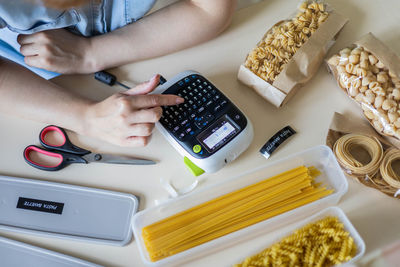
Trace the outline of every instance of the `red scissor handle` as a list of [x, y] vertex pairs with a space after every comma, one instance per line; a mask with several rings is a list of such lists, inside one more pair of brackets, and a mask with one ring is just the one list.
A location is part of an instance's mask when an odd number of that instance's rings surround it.
[[[46, 148], [51, 150], [55, 150], [64, 152], [79, 155], [85, 155], [91, 153], [90, 151], [83, 149], [72, 144], [69, 139], [65, 131], [60, 127], [52, 125], [49, 125], [42, 129], [42, 130], [39, 135], [39, 139], [42, 146]], [[51, 132], [56, 133], [60, 138], [61, 136], [61, 142], [56, 144], [48, 142], [45, 137]]]
[[[61, 169], [72, 163], [86, 163], [88, 162], [78, 155], [60, 152], [54, 152], [43, 149], [34, 145], [29, 145], [31, 146], [26, 147], [23, 154], [26, 162], [30, 165], [41, 170], [50, 171], [56, 171]], [[44, 164], [37, 162], [33, 159], [32, 160], [33, 153], [38, 153], [44, 155], [44, 157], [49, 157], [58, 159], [58, 162], [55, 164]]]

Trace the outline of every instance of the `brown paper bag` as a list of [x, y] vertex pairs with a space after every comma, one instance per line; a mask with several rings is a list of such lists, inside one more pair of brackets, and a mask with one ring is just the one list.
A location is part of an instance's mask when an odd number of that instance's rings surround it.
[[[289, 100], [296, 92], [302, 86], [311, 79], [318, 69], [330, 47], [333, 45], [340, 31], [349, 20], [334, 11], [330, 11], [328, 17], [301, 47], [296, 52], [276, 78], [272, 85], [254, 73], [243, 64], [239, 67], [238, 80], [252, 88], [265, 99], [277, 107], [281, 106]], [[272, 27], [263, 37], [257, 45], [258, 46], [261, 42], [272, 29]], [[274, 26], [284, 22], [284, 21], [278, 23]]]
[[[341, 137], [347, 134], [357, 134], [375, 137], [380, 141], [382, 145], [384, 150], [386, 150], [394, 146], [394, 144], [390, 142], [394, 140], [386, 137], [379, 135], [371, 126], [366, 120], [362, 120], [348, 115], [345, 116], [339, 113], [335, 112], [330, 125], [326, 139], [326, 145], [333, 149], [335, 142]], [[379, 172], [373, 177], [361, 177], [353, 175], [346, 169], [342, 168], [345, 173], [355, 179], [362, 184], [371, 187], [380, 191], [392, 197], [400, 198], [399, 190], [387, 184], [380, 176]]]

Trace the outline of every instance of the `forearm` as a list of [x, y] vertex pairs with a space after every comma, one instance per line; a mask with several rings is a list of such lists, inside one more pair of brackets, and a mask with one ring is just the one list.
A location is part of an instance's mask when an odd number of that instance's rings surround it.
[[229, 25], [236, 1], [226, 0], [203, 0], [193, 1], [180, 1], [172, 5], [162, 9], [132, 24], [107, 34], [91, 38], [91, 52], [96, 59], [98, 69], [103, 69], [141, 60], [163, 55], [183, 49], [208, 40], [216, 36]]
[[6, 113], [28, 119], [51, 124], [55, 124], [81, 133], [84, 132], [84, 124], [82, 119], [87, 108], [90, 104], [90, 101], [76, 95], [50, 82], [43, 79], [26, 69], [14, 63], [4, 60], [0, 58], [0, 112]]

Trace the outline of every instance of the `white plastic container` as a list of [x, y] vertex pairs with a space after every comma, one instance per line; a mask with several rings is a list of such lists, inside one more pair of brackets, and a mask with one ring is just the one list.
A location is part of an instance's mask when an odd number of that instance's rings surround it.
[[[276, 229], [303, 219], [318, 211], [330, 206], [337, 204], [341, 197], [347, 192], [348, 184], [346, 179], [330, 148], [326, 146], [318, 146], [306, 150], [275, 162], [271, 162], [260, 167], [233, 178], [226, 179], [215, 185], [210, 186], [193, 193], [166, 202], [158, 206], [141, 211], [136, 214], [133, 219], [133, 231], [143, 261], [150, 266], [158, 266], [177, 265], [183, 262], [212, 253], [218, 250], [229, 247], [264, 233], [270, 232]], [[322, 173], [315, 181], [321, 182], [330, 189], [334, 189], [333, 193], [321, 199], [253, 225], [232, 233], [171, 256], [155, 262], [151, 262], [142, 237], [142, 228], [148, 225], [192, 207], [233, 191], [255, 183], [270, 177], [299, 166], [299, 165], [314, 166], [318, 168]]]
[[133, 214], [138, 210], [139, 200], [135, 195], [93, 188], [36, 180], [4, 176], [0, 176], [0, 229], [22, 233], [42, 235], [48, 237], [56, 237], [112, 245], [122, 246], [128, 243], [132, 237], [132, 222]]
[[0, 257], [1, 261], [0, 265], [3, 267], [23, 267], [27, 266], [44, 267], [102, 267], [102, 266], [76, 258], [66, 255], [31, 245], [2, 237], [0, 237]]
[[247, 251], [243, 251], [244, 255], [235, 255], [240, 258], [236, 262], [232, 262], [231, 264], [240, 263], [246, 258], [258, 253], [267, 248], [278, 242], [282, 239], [292, 234], [296, 230], [303, 227], [308, 224], [330, 216], [337, 217], [339, 221], [343, 223], [345, 230], [351, 234], [349, 235], [353, 238], [357, 248], [356, 255], [349, 261], [345, 264], [350, 264], [355, 262], [362, 257], [365, 252], [365, 244], [363, 240], [360, 236], [345, 214], [340, 208], [336, 207], [329, 207], [315, 214], [308, 218], [290, 225], [284, 232], [280, 233], [273, 239], [267, 240], [267, 242], [262, 245], [251, 252]]

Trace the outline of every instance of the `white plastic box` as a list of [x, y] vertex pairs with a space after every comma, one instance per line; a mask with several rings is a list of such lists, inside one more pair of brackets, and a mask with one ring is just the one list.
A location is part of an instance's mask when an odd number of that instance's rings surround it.
[[346, 231], [350, 233], [350, 236], [354, 239], [357, 249], [355, 256], [349, 261], [345, 264], [350, 264], [355, 262], [362, 257], [365, 252], [365, 244], [363, 240], [360, 236], [345, 214], [340, 208], [336, 207], [329, 207], [313, 215], [308, 218], [292, 224], [289, 227], [285, 228], [285, 231], [280, 233], [273, 239], [268, 240], [260, 246], [250, 252], [246, 250], [243, 255], [235, 255], [239, 257], [237, 261], [230, 264], [240, 263], [248, 257], [258, 253], [267, 248], [278, 242], [282, 239], [292, 234], [296, 230], [305, 226], [310, 223], [312, 223], [324, 218], [331, 216], [336, 217], [342, 222]]
[[30, 179], [0, 176], [0, 229], [16, 232], [71, 239], [111, 245], [123, 246], [132, 239], [132, 222], [133, 214], [138, 210], [139, 200], [135, 195], [106, 190]]
[[[158, 206], [144, 210], [136, 214], [133, 219], [133, 231], [143, 261], [150, 266], [159, 266], [176, 265], [214, 252], [221, 249], [233, 246], [239, 243], [298, 221], [304, 219], [312, 214], [325, 208], [337, 204], [342, 196], [347, 192], [348, 184], [346, 179], [331, 150], [326, 146], [317, 146], [275, 162], [271, 162], [260, 167], [233, 178], [226, 179], [215, 185], [210, 186], [193, 193], [166, 202]], [[233, 191], [255, 183], [270, 177], [299, 166], [299, 165], [314, 166], [318, 168], [322, 173], [315, 181], [321, 182], [330, 189], [334, 189], [333, 193], [321, 199], [253, 225], [232, 233], [171, 256], [155, 262], [151, 262], [142, 237], [142, 228], [148, 225], [192, 207]]]
[[0, 237], [0, 266], [5, 267], [25, 267], [29, 266], [38, 267], [102, 267], [102, 266], [76, 258], [52, 251], [20, 242], [2, 237]]

